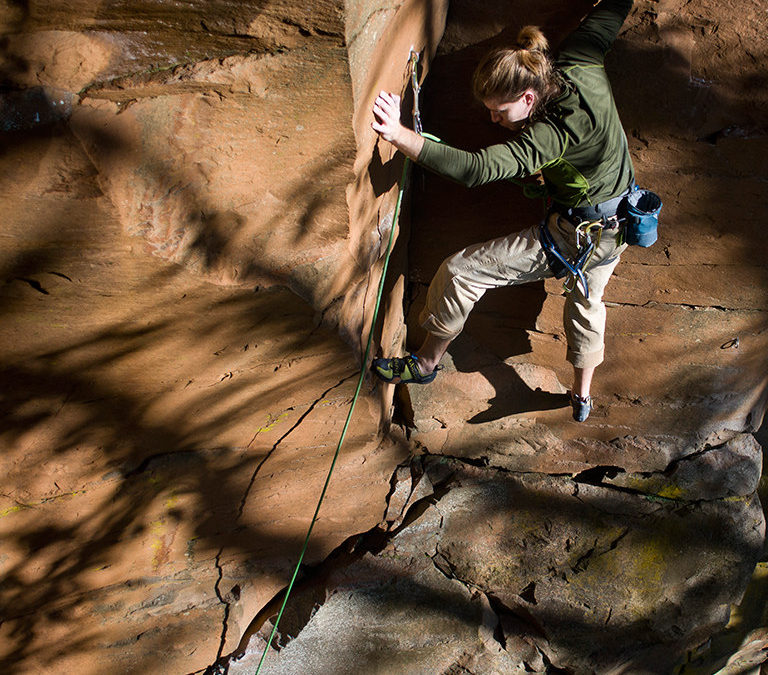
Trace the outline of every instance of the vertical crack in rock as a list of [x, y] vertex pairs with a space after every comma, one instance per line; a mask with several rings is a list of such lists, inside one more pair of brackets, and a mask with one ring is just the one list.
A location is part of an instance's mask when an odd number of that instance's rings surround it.
[[[248, 498], [252, 489], [254, 483], [261, 469], [270, 458], [284, 440], [296, 430], [302, 423], [314, 410], [318, 404], [322, 401], [335, 389], [339, 387], [359, 373], [355, 373], [344, 378], [321, 394], [297, 420], [291, 428], [277, 440], [269, 451], [259, 463], [254, 470], [249, 483], [239, 504], [236, 521], [241, 518]], [[253, 443], [254, 437], [249, 444]]]
[[[224, 549], [224, 545], [218, 549], [215, 559], [215, 565], [218, 575], [214, 587], [215, 595], [224, 606], [224, 612], [220, 642], [215, 662], [206, 669], [205, 673], [213, 673], [226, 672], [226, 665], [232, 656], [222, 657], [223, 651], [226, 643], [232, 600], [231, 595], [236, 602], [239, 598], [239, 587], [235, 586], [225, 597], [220, 590], [224, 574], [221, 559]], [[235, 521], [239, 521], [244, 511], [247, 500], [257, 477], [261, 469], [285, 439], [294, 432], [317, 406], [323, 400], [335, 389], [341, 386], [357, 374], [358, 373], [345, 377], [322, 393], [284, 434], [275, 442], [270, 450], [258, 464], [254, 470], [239, 505]], [[248, 638], [260, 628], [262, 623], [268, 617], [264, 617], [258, 627], [252, 630], [250, 624], [244, 634], [243, 639]], [[278, 600], [282, 602], [283, 589], [267, 606], [271, 607]], [[239, 646], [234, 653], [239, 652]], [[345, 546], [346, 542], [340, 548]], [[262, 611], [257, 616], [261, 615]]]
[[[362, 302], [361, 317], [365, 317], [367, 313], [369, 292], [374, 285], [379, 286], [374, 281], [374, 277], [376, 269], [375, 263], [380, 261], [385, 262], [384, 255], [381, 249], [386, 247], [392, 228], [396, 227], [397, 223], [393, 222], [394, 209], [382, 216], [383, 205], [379, 205], [376, 215], [376, 230], [379, 240], [377, 248], [372, 248], [368, 263], [368, 271], [366, 278], [364, 291], [362, 294]], [[359, 343], [358, 348], [361, 355], [365, 352], [364, 342], [365, 340], [364, 323], [363, 329], [359, 331]], [[382, 264], [381, 271], [383, 275], [386, 271]]]
[[214, 586], [214, 590], [217, 598], [224, 606], [224, 614], [222, 622], [222, 629], [219, 647], [216, 656], [216, 660], [220, 659], [225, 645], [228, 628], [229, 617], [231, 609], [230, 602], [221, 594], [221, 583], [223, 579], [223, 570], [221, 566], [220, 558], [223, 551], [222, 547], [218, 552], [215, 558], [215, 565], [218, 576]]

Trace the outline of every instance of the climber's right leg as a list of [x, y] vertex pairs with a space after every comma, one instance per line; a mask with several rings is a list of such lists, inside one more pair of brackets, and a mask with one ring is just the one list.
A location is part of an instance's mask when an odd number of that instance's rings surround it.
[[444, 260], [429, 287], [425, 307], [420, 316], [421, 323], [427, 332], [427, 337], [419, 350], [406, 359], [375, 359], [373, 366], [378, 376], [388, 382], [403, 382], [424, 383], [433, 381], [440, 360], [453, 339], [460, 334], [472, 309], [488, 289], [539, 280], [551, 276], [543, 249], [539, 242], [536, 227], [521, 232], [471, 246]]

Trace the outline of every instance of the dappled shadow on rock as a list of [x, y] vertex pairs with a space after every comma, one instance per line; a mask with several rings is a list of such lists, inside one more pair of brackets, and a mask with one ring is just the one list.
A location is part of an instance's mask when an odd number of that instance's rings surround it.
[[[608, 440], [615, 435], [668, 433], [704, 437], [723, 428], [753, 431], [765, 408], [767, 278], [762, 260], [766, 257], [765, 238], [760, 234], [766, 208], [760, 197], [767, 170], [765, 88], [753, 85], [765, 78], [759, 66], [765, 47], [758, 33], [758, 7], [752, 2], [734, 21], [724, 21], [714, 3], [706, 2], [706, 18], [697, 10], [636, 3], [606, 63], [640, 183], [658, 192], [664, 201], [659, 242], [649, 249], [629, 247], [607, 288], [608, 318], [605, 362], [597, 369], [593, 389], [597, 406], [589, 420], [576, 431], [568, 419], [545, 414], [538, 418], [565, 436], [579, 435]], [[471, 100], [471, 74], [479, 59], [490, 47], [511, 42], [522, 23], [540, 24], [555, 46], [587, 7], [550, 8], [532, 3], [489, 3], [481, 11], [468, 1], [453, 4], [445, 39], [423, 93], [422, 116], [426, 130], [450, 144], [470, 150], [509, 139], [505, 131], [493, 128], [485, 109]], [[464, 247], [536, 225], [543, 215], [542, 205], [525, 200], [516, 186], [501, 184], [468, 190], [428, 173], [415, 183], [414, 219], [419, 223], [410, 244], [412, 294], [415, 299], [408, 324], [415, 348], [423, 335], [417, 319], [424, 288], [444, 257]], [[549, 280], [542, 288], [490, 290], [476, 306], [464, 331], [502, 363], [518, 362], [551, 368], [565, 387], [572, 382], [562, 327], [562, 285]], [[506, 371], [498, 367], [496, 380], [485, 374], [494, 391], [481, 390], [470, 376], [463, 387], [486, 400], [502, 395]], [[517, 413], [514, 401], [481, 417], [482, 421], [498, 421]], [[452, 418], [476, 419], [471, 399]], [[663, 89], [666, 93], [658, 106], [643, 105]], [[451, 426], [439, 404], [430, 399], [439, 419]], [[752, 48], [745, 54], [741, 35], [749, 35]], [[417, 419], [430, 420], [430, 410], [414, 411]], [[519, 392], [520, 411], [527, 411], [524, 389]], [[721, 348], [732, 340], [741, 335], [739, 347]], [[451, 388], [460, 395], [461, 383]]]
[[[726, 624], [729, 604], [741, 595], [762, 548], [764, 527], [760, 504], [753, 493], [724, 498], [691, 491], [683, 498], [666, 498], [641, 490], [563, 476], [521, 475], [437, 457], [418, 457], [394, 476], [389, 511], [375, 548], [366, 549], [363, 535], [355, 560], [329, 567], [292, 601], [301, 607], [303, 595], [314, 598], [312, 612], [280, 637], [281, 651], [268, 653], [269, 672], [287, 673], [311, 670], [349, 672], [353, 663], [375, 664], [381, 673], [424, 672], [446, 672], [462, 666], [462, 672], [551, 672], [551, 665], [572, 672], [670, 672], [715, 629]], [[251, 672], [263, 648], [268, 622], [237, 661], [228, 662], [231, 674]], [[422, 628], [414, 629], [411, 622], [422, 620]], [[402, 490], [411, 497], [394, 499]], [[672, 480], [666, 488], [680, 487]]]
[[[3, 542], [2, 574], [3, 622], [2, 659], [8, 672], [110, 668], [122, 671], [193, 670], [212, 661], [228, 641], [239, 639], [238, 616], [248, 615], [260, 592], [282, 583], [301, 547], [313, 503], [322, 484], [354, 386], [358, 365], [339, 338], [321, 324], [314, 309], [285, 288], [219, 287], [145, 253], [125, 232], [97, 183], [98, 174], [71, 133], [26, 138], [5, 150], [0, 189], [16, 194], [5, 214], [5, 235], [15, 243], [0, 259], [0, 436], [3, 480], [0, 515]], [[387, 450], [378, 453], [378, 420], [363, 404], [337, 471], [343, 477], [349, 462], [373, 476], [371, 511], [341, 485], [328, 493], [342, 515], [319, 524], [307, 560], [314, 561], [346, 537], [348, 513], [375, 522], [387, 488], [376, 465], [387, 464]]]

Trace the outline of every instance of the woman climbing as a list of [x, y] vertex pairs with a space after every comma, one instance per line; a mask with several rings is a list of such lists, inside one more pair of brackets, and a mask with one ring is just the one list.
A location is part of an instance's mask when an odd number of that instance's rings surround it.
[[568, 347], [567, 358], [575, 370], [571, 398], [574, 420], [585, 421], [592, 408], [590, 389], [594, 368], [603, 361], [606, 311], [602, 299], [604, 289], [626, 245], [622, 243], [617, 208], [634, 184], [634, 169], [602, 61], [632, 6], [632, 0], [603, 0], [563, 43], [556, 62], [549, 59], [547, 40], [538, 28], [527, 26], [520, 31], [516, 47], [494, 50], [481, 61], [473, 76], [473, 94], [489, 110], [492, 121], [514, 132], [509, 141], [474, 152], [463, 151], [425, 138], [400, 124], [400, 97], [383, 91], [375, 100], [373, 129], [408, 157], [431, 170], [471, 187], [499, 180], [516, 179], [541, 173], [552, 206], [543, 225], [466, 248], [445, 260], [430, 284], [425, 308], [420, 318], [428, 334], [420, 349], [404, 358], [381, 358], [373, 361], [374, 372], [386, 382], [425, 383], [433, 381], [450, 342], [461, 332], [471, 309], [488, 289], [564, 275], [570, 275], [564, 311], [564, 324]]

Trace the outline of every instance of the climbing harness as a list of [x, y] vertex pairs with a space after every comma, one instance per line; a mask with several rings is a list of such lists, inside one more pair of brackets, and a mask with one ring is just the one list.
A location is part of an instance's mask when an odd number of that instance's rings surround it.
[[577, 282], [581, 283], [585, 299], [589, 299], [589, 290], [584, 271], [594, 252], [599, 245], [603, 229], [608, 226], [607, 219], [581, 223], [575, 228], [577, 253], [573, 260], [568, 259], [560, 250], [556, 244], [549, 230], [546, 218], [539, 224], [539, 239], [545, 254], [549, 268], [557, 279], [566, 278], [563, 289], [568, 293], [573, 291]]
[[568, 259], [557, 246], [549, 230], [546, 217], [539, 225], [539, 239], [545, 254], [549, 268], [557, 279], [566, 277], [563, 289], [568, 293], [573, 291], [577, 283], [581, 283], [585, 299], [589, 299], [589, 290], [584, 271], [600, 241], [604, 230], [618, 228], [617, 244], [637, 245], [649, 248], [657, 239], [658, 218], [662, 205], [660, 197], [651, 191], [634, 186], [616, 197], [596, 205], [564, 209], [559, 215], [574, 223], [577, 253], [573, 260]]
[[[283, 601], [269, 637], [262, 653], [255, 675], [259, 675], [268, 652], [276, 633], [290, 594], [296, 580], [306, 552], [311, 534], [315, 524], [343, 443], [358, 399], [367, 370], [366, 366], [369, 357], [376, 323], [383, 293], [387, 270], [394, 240], [394, 235], [405, 189], [410, 160], [405, 158], [388, 241], [383, 261], [382, 270], [365, 351], [362, 359], [360, 375], [347, 417], [318, 502], [308, 530], [293, 574], [285, 593]], [[413, 110], [415, 130], [421, 133], [421, 124], [418, 106], [418, 96], [419, 92], [417, 68], [420, 53], [412, 51], [410, 57], [411, 81], [414, 97], [414, 106]]]

